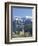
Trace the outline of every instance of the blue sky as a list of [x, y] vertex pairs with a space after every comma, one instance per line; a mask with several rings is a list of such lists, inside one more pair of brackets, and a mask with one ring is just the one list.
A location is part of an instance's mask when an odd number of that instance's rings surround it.
[[12, 8], [12, 15], [14, 16], [18, 16], [22, 17], [27, 16], [32, 16], [32, 8]]

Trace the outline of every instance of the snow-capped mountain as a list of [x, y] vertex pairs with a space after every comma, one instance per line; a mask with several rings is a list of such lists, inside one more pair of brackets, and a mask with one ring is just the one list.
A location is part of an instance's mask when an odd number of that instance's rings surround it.
[[[15, 32], [17, 27], [18, 31], [21, 31], [18, 29], [23, 27], [24, 24], [24, 26], [27, 25], [30, 27], [30, 25], [32, 25], [32, 17], [31, 16], [27, 16], [23, 17], [16, 16], [13, 18], [13, 22], [14, 32]], [[25, 31], [32, 31], [31, 28], [28, 30], [27, 26], [24, 30]], [[27, 30], [26, 29], [27, 27]]]
[[26, 16], [24, 17], [16, 16], [12, 19], [15, 20], [21, 20], [21, 21], [25, 20], [25, 22], [28, 18], [29, 19], [32, 21], [32, 16]]

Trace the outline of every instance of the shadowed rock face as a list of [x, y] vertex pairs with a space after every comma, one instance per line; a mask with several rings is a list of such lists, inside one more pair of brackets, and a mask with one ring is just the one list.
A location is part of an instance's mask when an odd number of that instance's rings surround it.
[[32, 21], [29, 19], [28, 18], [25, 22], [25, 24], [32, 24]]

